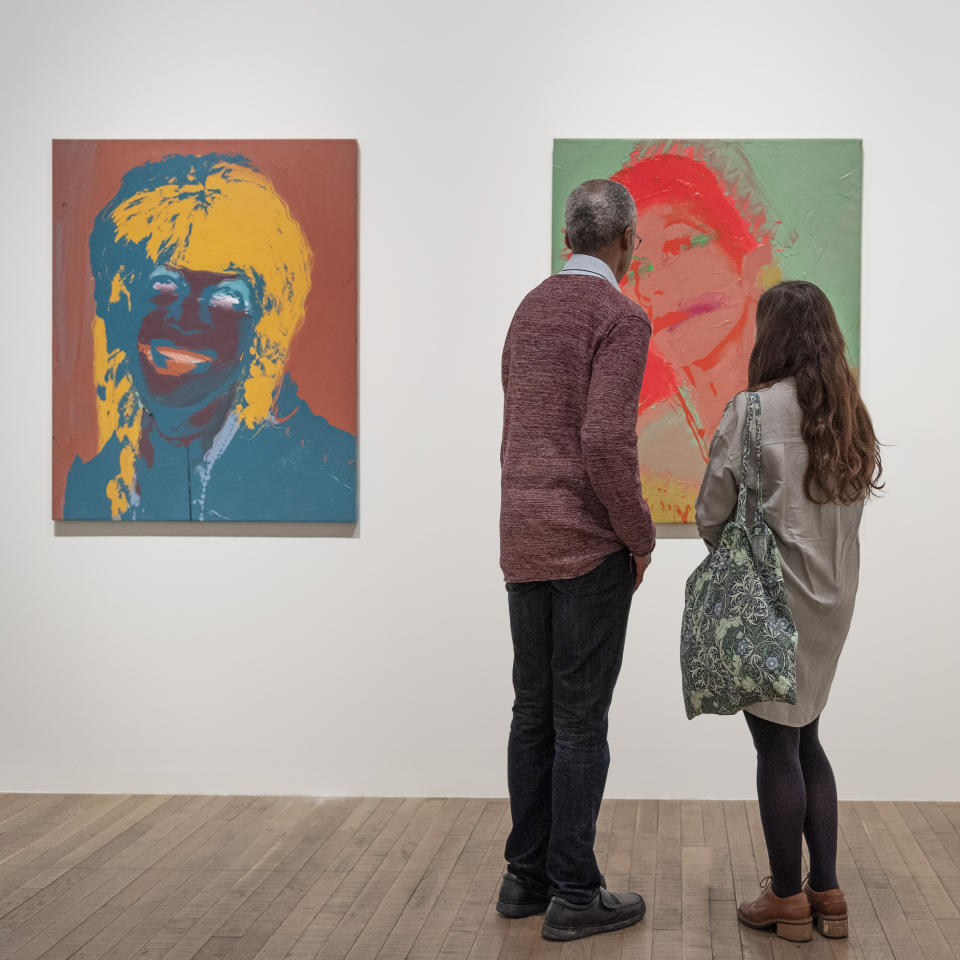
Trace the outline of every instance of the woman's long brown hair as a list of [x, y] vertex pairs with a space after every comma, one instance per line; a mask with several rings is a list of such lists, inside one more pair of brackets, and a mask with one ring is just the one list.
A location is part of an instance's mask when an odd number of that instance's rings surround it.
[[803, 484], [807, 497], [816, 503], [851, 503], [873, 494], [884, 486], [879, 482], [882, 471], [879, 444], [846, 356], [845, 343], [830, 302], [817, 285], [804, 281], [785, 281], [765, 291], [758, 302], [756, 342], [749, 361], [748, 378], [751, 391], [793, 376], [802, 417], [801, 431], [808, 448], [809, 460]]

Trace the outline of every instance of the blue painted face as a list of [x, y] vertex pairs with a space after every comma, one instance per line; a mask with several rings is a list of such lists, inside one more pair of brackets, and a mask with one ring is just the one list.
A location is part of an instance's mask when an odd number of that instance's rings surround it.
[[246, 368], [260, 311], [251, 282], [236, 273], [217, 273], [163, 265], [145, 272], [138, 288], [132, 291], [130, 318], [123, 326], [121, 347], [127, 352], [134, 383], [146, 408], [152, 413], [162, 433], [170, 437], [185, 438], [207, 430], [212, 416], [221, 420], [233, 402]]

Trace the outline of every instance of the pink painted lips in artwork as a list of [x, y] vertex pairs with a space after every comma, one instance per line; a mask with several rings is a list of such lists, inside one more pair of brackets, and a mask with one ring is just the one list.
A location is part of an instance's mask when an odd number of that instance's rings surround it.
[[653, 331], [657, 333], [663, 330], [671, 330], [690, 319], [707, 313], [711, 313], [720, 309], [725, 306], [727, 299], [723, 293], [707, 294], [681, 304], [680, 309], [652, 316]]
[[175, 344], [168, 340], [153, 339], [147, 343], [138, 342], [139, 351], [155, 372], [162, 376], [182, 376], [203, 371], [216, 359], [216, 352], [212, 350], [206, 351], [191, 350]]

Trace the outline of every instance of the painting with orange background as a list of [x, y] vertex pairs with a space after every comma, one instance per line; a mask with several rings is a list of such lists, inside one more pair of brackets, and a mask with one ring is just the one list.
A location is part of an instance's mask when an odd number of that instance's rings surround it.
[[857, 140], [556, 140], [554, 146], [553, 267], [559, 270], [565, 257], [563, 211], [566, 197], [580, 182], [597, 178], [615, 179], [629, 189], [637, 205], [637, 234], [642, 240], [620, 289], [645, 309], [654, 328], [637, 414], [638, 449], [641, 478], [654, 520], [660, 523], [693, 523], [696, 497], [713, 436], [727, 402], [746, 387], [748, 359], [754, 342], [756, 301], [764, 290], [783, 279], [805, 279], [819, 284], [834, 304], [854, 369], [859, 369], [859, 315], [862, 143]]
[[357, 145], [355, 141], [71, 141], [53, 143], [53, 518], [62, 520], [321, 521], [354, 522], [356, 515], [356, 415]]

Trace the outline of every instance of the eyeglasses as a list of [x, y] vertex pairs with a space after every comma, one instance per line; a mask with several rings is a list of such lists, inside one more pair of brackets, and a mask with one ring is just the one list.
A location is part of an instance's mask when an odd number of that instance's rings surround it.
[[642, 243], [642, 239], [634, 233], [633, 242], [633, 248], [635, 251], [639, 249], [640, 244]]

